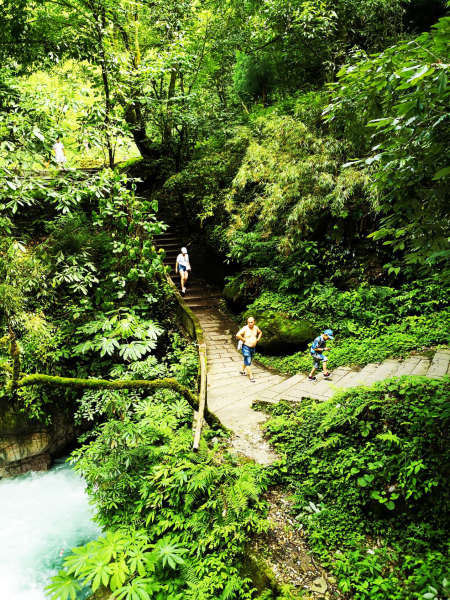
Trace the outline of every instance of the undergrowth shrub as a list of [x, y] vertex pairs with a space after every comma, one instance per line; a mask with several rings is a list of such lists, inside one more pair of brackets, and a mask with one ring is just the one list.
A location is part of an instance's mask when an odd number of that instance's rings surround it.
[[[305, 299], [295, 295], [286, 296], [275, 292], [264, 293], [251, 305], [250, 309], [259, 312], [270, 309], [280, 311], [291, 317], [308, 319], [320, 332], [331, 326], [337, 339], [329, 344], [330, 348], [328, 367], [333, 368], [346, 365], [363, 366], [371, 362], [381, 362], [390, 357], [403, 358], [415, 350], [421, 350], [430, 346], [448, 343], [448, 327], [450, 323], [449, 300], [443, 281], [447, 275], [441, 274], [409, 284], [405, 284], [399, 289], [364, 284], [353, 290], [342, 292], [330, 284], [322, 286], [312, 295]], [[262, 363], [288, 373], [310, 370], [312, 363], [309, 350], [283, 357], [258, 356]]]
[[[328, 367], [332, 369], [346, 365], [363, 367], [367, 364], [375, 362], [382, 362], [389, 358], [405, 358], [414, 350], [423, 350], [432, 345], [444, 345], [448, 343], [448, 337], [447, 332], [450, 325], [450, 313], [442, 313], [429, 316], [413, 317], [407, 317], [399, 323], [385, 327], [382, 332], [369, 328], [360, 328], [359, 335], [330, 342], [330, 351], [326, 353], [329, 358]], [[309, 350], [284, 357], [278, 357], [258, 355], [258, 360], [265, 365], [274, 367], [286, 373], [306, 372], [312, 368], [312, 360]]]
[[445, 578], [450, 579], [449, 535], [450, 531], [450, 499], [448, 483], [450, 458], [450, 379], [437, 380], [404, 377], [368, 388], [353, 388], [322, 404], [304, 403], [299, 408], [282, 403], [273, 408], [273, 416], [266, 426], [272, 442], [284, 457], [279, 473], [281, 481], [292, 489], [296, 502], [294, 508], [298, 524], [306, 529], [310, 546], [325, 567], [335, 574], [341, 592], [350, 593], [357, 600], [402, 600], [425, 597], [441, 597]]

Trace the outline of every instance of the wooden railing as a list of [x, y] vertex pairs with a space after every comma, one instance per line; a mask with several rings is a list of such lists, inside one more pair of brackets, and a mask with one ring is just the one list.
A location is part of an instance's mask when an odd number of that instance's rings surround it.
[[195, 427], [193, 446], [194, 452], [198, 451], [206, 405], [207, 391], [207, 374], [206, 345], [202, 329], [198, 320], [193, 311], [187, 305], [178, 291], [169, 274], [166, 274], [167, 281], [172, 289], [176, 299], [176, 309], [177, 315], [184, 328], [192, 340], [197, 343], [199, 356], [199, 381], [198, 385], [199, 389], [199, 404], [197, 421]]

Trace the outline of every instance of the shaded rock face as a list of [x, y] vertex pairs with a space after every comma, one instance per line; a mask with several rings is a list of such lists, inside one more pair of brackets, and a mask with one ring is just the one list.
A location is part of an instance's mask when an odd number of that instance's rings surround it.
[[67, 445], [76, 440], [84, 428], [75, 426], [72, 413], [60, 413], [52, 416], [52, 424], [46, 425], [30, 421], [14, 407], [8, 407], [0, 411], [0, 477], [8, 477], [32, 471], [44, 471], [49, 469], [53, 456], [61, 452]]
[[227, 302], [235, 306], [240, 307], [244, 307], [246, 303], [246, 299], [245, 294], [241, 291], [240, 286], [240, 282], [237, 280], [235, 280], [226, 284], [223, 290], [223, 295]]
[[275, 354], [280, 353], [288, 353], [297, 350], [304, 349], [305, 345], [313, 341], [318, 334], [317, 330], [313, 327], [311, 323], [303, 319], [293, 319], [283, 312], [273, 311], [266, 311], [259, 313], [252, 311], [246, 311], [244, 318], [244, 323], [249, 316], [254, 316], [257, 325], [263, 333], [263, 337], [257, 346]]

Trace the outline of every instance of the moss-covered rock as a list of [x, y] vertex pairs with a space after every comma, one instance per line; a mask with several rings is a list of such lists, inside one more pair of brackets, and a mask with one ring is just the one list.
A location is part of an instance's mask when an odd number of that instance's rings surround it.
[[257, 591], [259, 595], [269, 590], [271, 590], [276, 593], [280, 591], [279, 585], [277, 583], [275, 575], [268, 563], [249, 546], [248, 545], [243, 557], [242, 564], [241, 574], [246, 577], [250, 578], [253, 586]]
[[231, 304], [242, 309], [246, 304], [246, 298], [245, 294], [241, 289], [241, 283], [238, 278], [231, 281], [232, 282], [227, 283], [223, 290], [223, 295], [226, 301]]
[[310, 342], [318, 335], [317, 331], [309, 321], [302, 319], [296, 319], [289, 317], [286, 313], [277, 311], [265, 311], [260, 313], [248, 310], [244, 313], [244, 323], [249, 316], [254, 316], [256, 323], [263, 333], [263, 336], [258, 346], [272, 353], [288, 353], [303, 348], [306, 344]]
[[142, 166], [143, 161], [143, 157], [134, 157], [124, 161], [120, 162], [115, 165], [115, 168], [118, 169], [121, 173], [129, 170], [132, 169]]

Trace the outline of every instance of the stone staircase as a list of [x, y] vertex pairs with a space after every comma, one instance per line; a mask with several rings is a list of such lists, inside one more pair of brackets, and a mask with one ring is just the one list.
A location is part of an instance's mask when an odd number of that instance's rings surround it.
[[[186, 287], [186, 293], [182, 294], [184, 300], [189, 307], [194, 311], [218, 306], [222, 297], [221, 291], [215, 286], [208, 283], [196, 274], [195, 256], [190, 255], [188, 245], [187, 247], [192, 270], [189, 274], [189, 278]], [[181, 293], [180, 278], [179, 274], [175, 274], [175, 265], [176, 259], [183, 245], [182, 236], [175, 231], [159, 235], [154, 237], [153, 241], [157, 249], [164, 249], [165, 253], [165, 257], [163, 260], [164, 265], [171, 267], [170, 277]]]
[[295, 375], [272, 387], [268, 390], [263, 391], [258, 395], [258, 399], [270, 403], [276, 403], [281, 400], [300, 401], [306, 397], [324, 401], [332, 397], [338, 390], [363, 385], [369, 387], [376, 382], [395, 377], [400, 377], [404, 375], [423, 376], [434, 378], [441, 378], [446, 375], [450, 375], [450, 349], [439, 349], [432, 359], [425, 356], [412, 355], [403, 361], [399, 360], [389, 359], [381, 363], [372, 363], [367, 365], [359, 371], [346, 367], [340, 367], [334, 370], [330, 379], [324, 380], [323, 375], [319, 374], [316, 382], [308, 381], [307, 376], [303, 374]]

